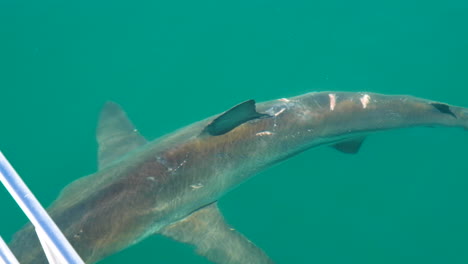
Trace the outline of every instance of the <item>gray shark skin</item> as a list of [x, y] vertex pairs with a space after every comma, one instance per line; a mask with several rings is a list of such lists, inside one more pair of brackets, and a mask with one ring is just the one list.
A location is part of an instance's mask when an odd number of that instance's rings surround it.
[[[368, 93], [334, 92], [317, 92], [255, 104], [253, 100], [244, 102], [221, 114], [198, 122], [151, 142], [147, 142], [137, 131], [117, 104], [111, 103], [106, 104], [101, 114], [97, 134], [99, 146], [99, 170], [94, 174], [78, 179], [67, 186], [47, 210], [86, 263], [93, 263], [134, 244], [153, 234], [160, 234], [194, 246], [197, 252], [215, 263], [226, 264], [230, 263], [255, 264], [274, 263], [264, 252], [226, 223], [217, 206], [218, 199], [256, 173], [305, 150], [322, 145], [329, 145], [345, 153], [357, 153], [366, 135], [383, 130], [416, 126], [440, 126], [468, 128], [468, 109], [414, 97]], [[21, 263], [47, 263], [31, 225], [27, 225], [15, 235], [10, 245]]]

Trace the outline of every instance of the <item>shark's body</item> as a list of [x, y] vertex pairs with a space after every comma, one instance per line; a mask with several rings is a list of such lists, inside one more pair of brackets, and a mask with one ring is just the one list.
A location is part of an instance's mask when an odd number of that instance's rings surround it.
[[[263, 251], [225, 223], [215, 203], [227, 192], [261, 170], [312, 147], [323, 145], [330, 145], [343, 152], [356, 153], [365, 135], [376, 131], [413, 126], [450, 126], [468, 129], [468, 109], [406, 96], [390, 96], [370, 93], [320, 92], [255, 104], [253, 100], [242, 103], [222, 114], [193, 124], [152, 142], [147, 142], [135, 129], [122, 110], [113, 103], [107, 104], [102, 112], [98, 130], [99, 156], [99, 171], [76, 181], [67, 186], [48, 211], [86, 263], [94, 263], [153, 234], [161, 234], [195, 246], [198, 253], [217, 263], [225, 264], [230, 263], [255, 264], [273, 263]], [[10, 245], [22, 263], [47, 263], [30, 225], [19, 231]]]

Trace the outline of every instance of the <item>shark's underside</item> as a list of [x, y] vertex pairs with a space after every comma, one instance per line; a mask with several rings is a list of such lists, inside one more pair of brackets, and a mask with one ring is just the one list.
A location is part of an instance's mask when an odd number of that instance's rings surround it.
[[[99, 172], [79, 179], [67, 186], [48, 210], [50, 214], [86, 263], [94, 263], [107, 256], [138, 242], [152, 234], [161, 234], [182, 242], [195, 246], [197, 252], [215, 263], [263, 264], [272, 262], [265, 253], [241, 234], [226, 224], [217, 206], [217, 200], [230, 190], [261, 170], [312, 147], [323, 145], [329, 145], [344, 153], [357, 153], [366, 135], [377, 131], [414, 126], [444, 126], [468, 128], [468, 109], [408, 96], [393, 96], [368, 93], [333, 92], [318, 92], [256, 104], [253, 100], [246, 101], [219, 115], [198, 122], [151, 142], [141, 136], [118, 105], [111, 103], [106, 104], [101, 114], [97, 134], [99, 146]], [[27, 225], [16, 234], [10, 245], [22, 263], [47, 263], [31, 225]]]

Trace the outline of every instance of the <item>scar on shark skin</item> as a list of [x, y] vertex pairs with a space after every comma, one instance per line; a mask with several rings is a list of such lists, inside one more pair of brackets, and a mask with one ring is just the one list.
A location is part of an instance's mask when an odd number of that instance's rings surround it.
[[204, 187], [205, 186], [201, 183], [196, 183], [198, 184], [193, 184], [189, 186], [194, 190], [196, 190]]
[[286, 109], [287, 108], [282, 108], [282, 109], [275, 113], [274, 116], [276, 117], [283, 113]]
[[267, 136], [272, 135], [275, 133], [268, 131], [262, 131], [257, 133], [256, 132], [256, 136]]
[[368, 104], [369, 104], [371, 98], [368, 94], [364, 94], [360, 99], [362, 105], [364, 109], [366, 109]]
[[83, 233], [83, 229], [80, 229], [78, 233], [77, 233], [72, 236], [76, 239], [79, 239], [80, 238], [82, 233]]
[[336, 95], [334, 94], [329, 94], [330, 102], [330, 109], [332, 112], [335, 108], [336, 104]]
[[184, 159], [177, 167], [173, 168], [168, 168], [169, 173], [170, 172], [174, 172], [176, 171], [186, 164], [187, 160], [188, 159]]

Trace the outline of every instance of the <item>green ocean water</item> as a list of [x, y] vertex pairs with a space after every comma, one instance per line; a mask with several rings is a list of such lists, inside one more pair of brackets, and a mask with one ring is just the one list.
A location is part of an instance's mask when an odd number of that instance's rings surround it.
[[[323, 90], [366, 91], [394, 94], [408, 94], [468, 107], [468, 1], [273, 1], [27, 1], [1, 0], [0, 8], [0, 150], [7, 156], [42, 203], [48, 206], [67, 183], [96, 170], [95, 126], [100, 108], [108, 99], [122, 104], [142, 134], [152, 139], [219, 112], [247, 99], [267, 100]], [[328, 148], [312, 149], [256, 176], [220, 200], [220, 207], [229, 223], [266, 251], [278, 263], [435, 263], [468, 263], [468, 132], [459, 129], [437, 128], [415, 128], [381, 133], [368, 138], [358, 155], [345, 155]], [[159, 236], [154, 236], [101, 262], [105, 264], [126, 263], [210, 263], [192, 252], [190, 247]], [[4, 189], [0, 187], [0, 235], [7, 240], [27, 221]]]

